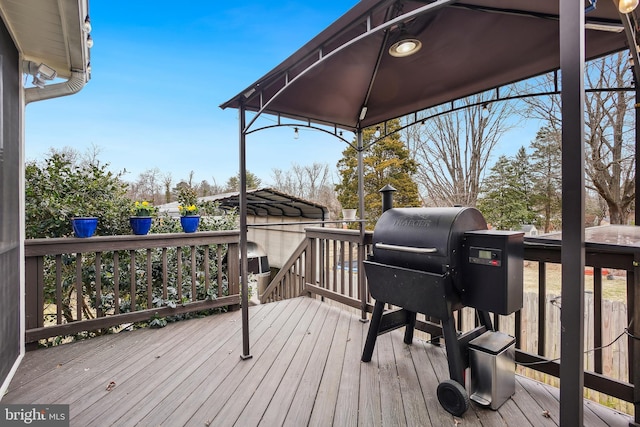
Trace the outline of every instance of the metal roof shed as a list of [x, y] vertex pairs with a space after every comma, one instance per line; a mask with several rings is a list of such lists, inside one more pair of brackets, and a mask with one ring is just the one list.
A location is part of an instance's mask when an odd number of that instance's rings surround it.
[[[573, 301], [562, 310], [561, 355], [561, 425], [582, 425], [583, 362], [584, 218], [584, 60], [629, 48], [634, 61], [634, 72], [637, 78], [639, 67], [636, 34], [637, 12], [620, 14], [617, 0], [594, 1], [558, 0], [476, 0], [464, 1], [362, 0], [330, 26], [271, 71], [220, 107], [240, 109], [239, 143], [241, 179], [241, 251], [246, 244], [245, 144], [247, 135], [258, 130], [256, 119], [264, 113], [286, 118], [298, 119], [306, 126], [326, 125], [342, 140], [341, 130], [355, 131], [358, 150], [362, 153], [362, 129], [437, 105], [557, 69], [561, 70], [563, 172], [562, 289], [563, 299]], [[390, 55], [390, 48], [404, 38], [411, 38], [414, 45], [422, 48], [413, 55], [400, 57]], [[250, 357], [248, 336], [244, 337], [243, 357]], [[360, 213], [364, 212], [362, 197], [363, 187], [360, 173]], [[243, 312], [243, 322], [248, 322], [248, 314]], [[247, 112], [255, 112], [247, 121]]]

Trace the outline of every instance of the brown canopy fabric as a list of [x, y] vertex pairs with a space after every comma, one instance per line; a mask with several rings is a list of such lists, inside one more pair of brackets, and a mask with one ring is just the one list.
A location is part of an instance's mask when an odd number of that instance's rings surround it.
[[[243, 100], [248, 111], [259, 111], [350, 130], [367, 127], [420, 110], [557, 69], [560, 65], [559, 40], [559, 8], [557, 0], [483, 0], [460, 2], [445, 1], [398, 1], [362, 0], [333, 24], [271, 71], [220, 107], [238, 108]], [[586, 12], [586, 58], [590, 59], [627, 48], [621, 17], [613, 0], [600, 0], [595, 9]], [[411, 35], [422, 42], [422, 49], [414, 55], [402, 58], [392, 57], [388, 52], [389, 47], [402, 34]]]

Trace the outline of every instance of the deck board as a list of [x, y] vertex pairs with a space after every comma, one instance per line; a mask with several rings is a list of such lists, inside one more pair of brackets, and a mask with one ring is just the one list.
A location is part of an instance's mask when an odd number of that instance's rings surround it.
[[[363, 339], [363, 329], [358, 319], [353, 315], [350, 320], [347, 341], [343, 360], [339, 362], [342, 366], [341, 376], [338, 385], [338, 396], [333, 416], [333, 421], [332, 425], [339, 426], [356, 426], [358, 422], [359, 404], [360, 376], [360, 360], [362, 349]], [[322, 420], [326, 415], [322, 413], [313, 412], [312, 417], [316, 417], [320, 420], [318, 425], [328, 425], [323, 423]]]
[[[437, 383], [448, 378], [448, 366], [444, 349], [416, 339], [412, 345], [404, 345], [402, 329], [379, 337], [370, 363], [360, 361], [368, 324], [360, 322], [357, 316], [314, 299], [302, 297], [250, 308], [251, 359], [241, 360], [241, 319], [239, 311], [174, 323], [162, 329], [146, 329], [105, 336], [67, 345], [27, 353], [1, 403], [70, 403], [71, 426], [179, 426], [183, 425], [250, 426], [330, 426], [436, 426], [460, 424], [466, 426], [558, 426], [559, 394], [557, 389], [520, 376], [516, 377], [516, 394], [496, 412], [472, 404], [470, 410], [457, 420], [441, 408], [436, 399]], [[585, 426], [626, 426], [633, 418], [591, 402], [585, 402]], [[115, 381], [115, 387], [109, 392], [106, 385]]]

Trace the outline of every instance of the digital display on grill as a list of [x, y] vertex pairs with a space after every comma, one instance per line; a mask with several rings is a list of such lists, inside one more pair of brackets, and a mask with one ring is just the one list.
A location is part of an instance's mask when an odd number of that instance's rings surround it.
[[471, 246], [469, 253], [469, 263], [500, 267], [502, 264], [501, 260], [502, 256], [502, 251], [498, 249], [492, 248], [480, 248]]

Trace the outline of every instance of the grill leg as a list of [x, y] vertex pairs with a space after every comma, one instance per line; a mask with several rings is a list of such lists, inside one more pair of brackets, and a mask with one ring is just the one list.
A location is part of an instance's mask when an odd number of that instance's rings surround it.
[[477, 310], [478, 315], [480, 322], [481, 325], [486, 326], [487, 330], [493, 330], [492, 323], [489, 313], [485, 311], [479, 310]]
[[378, 334], [383, 313], [385, 302], [376, 301], [374, 307], [372, 316], [361, 360], [364, 362], [370, 362]]
[[406, 344], [412, 344], [416, 322], [416, 312], [406, 311], [407, 319], [407, 324], [405, 329], [404, 342]]
[[463, 386], [465, 386], [464, 377], [464, 371], [466, 367], [463, 359], [462, 354], [458, 340], [454, 319], [451, 316], [450, 318], [442, 321], [442, 328], [445, 340], [445, 344], [450, 374], [450, 378], [454, 380]]

